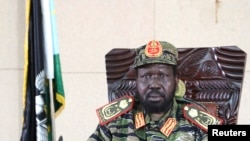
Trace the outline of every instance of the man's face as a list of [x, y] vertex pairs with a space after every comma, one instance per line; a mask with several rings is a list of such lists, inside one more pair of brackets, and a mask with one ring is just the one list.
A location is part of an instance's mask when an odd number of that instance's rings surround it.
[[140, 101], [148, 113], [159, 113], [166, 112], [173, 103], [173, 99], [175, 94], [176, 86], [178, 80], [176, 76], [174, 76], [173, 67], [172, 69], [173, 66], [161, 64], [149, 64], [151, 65], [146, 65], [137, 69], [137, 86], [138, 96]]

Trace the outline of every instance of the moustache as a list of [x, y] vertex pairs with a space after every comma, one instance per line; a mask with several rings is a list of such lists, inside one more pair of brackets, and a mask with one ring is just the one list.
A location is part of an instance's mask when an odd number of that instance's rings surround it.
[[165, 95], [157, 90], [153, 90], [145, 94], [145, 98], [147, 99], [152, 96], [155, 95], [162, 96], [160, 97], [165, 97]]

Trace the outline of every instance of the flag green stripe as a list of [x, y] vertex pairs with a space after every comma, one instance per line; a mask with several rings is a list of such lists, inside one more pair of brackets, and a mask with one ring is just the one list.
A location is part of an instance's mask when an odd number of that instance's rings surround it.
[[63, 82], [61, 69], [60, 58], [59, 54], [54, 54], [54, 68], [55, 74], [54, 72], [55, 78], [53, 81], [54, 85], [54, 93], [56, 94], [55, 99], [55, 115], [58, 116], [64, 108], [65, 106], [65, 101]]
[[64, 96], [64, 92], [63, 83], [62, 76], [61, 67], [59, 54], [54, 54], [54, 65], [55, 71], [54, 69], [55, 73], [56, 88], [56, 92], [57, 92]]

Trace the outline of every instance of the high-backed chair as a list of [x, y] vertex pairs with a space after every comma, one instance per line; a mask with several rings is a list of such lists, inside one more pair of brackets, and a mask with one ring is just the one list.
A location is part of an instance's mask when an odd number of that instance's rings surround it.
[[[186, 87], [186, 92], [184, 97], [192, 99], [207, 106], [209, 108], [218, 116], [224, 120], [224, 124], [237, 124], [237, 120], [240, 100], [241, 96], [241, 90], [245, 66], [246, 57], [246, 53], [236, 46], [223, 46], [219, 47], [211, 47], [189, 48], [178, 48], [179, 57], [178, 60], [178, 68], [177, 68], [179, 77], [184, 83]], [[105, 55], [107, 80], [108, 86], [108, 98], [110, 102], [122, 96], [127, 95], [135, 96], [136, 88], [135, 77], [136, 79], [135, 71], [132, 66], [134, 61], [135, 55], [134, 49], [128, 49], [114, 48]]]

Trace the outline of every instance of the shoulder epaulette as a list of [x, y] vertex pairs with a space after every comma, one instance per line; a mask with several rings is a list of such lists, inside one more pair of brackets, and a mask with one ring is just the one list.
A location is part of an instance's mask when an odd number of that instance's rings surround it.
[[206, 132], [208, 131], [208, 125], [219, 125], [223, 124], [223, 120], [220, 118], [216, 116], [214, 116], [201, 109], [201, 108], [194, 104], [188, 104], [183, 107], [183, 111], [184, 117], [192, 123], [200, 128]]
[[100, 125], [104, 125], [120, 116], [123, 114], [124, 114], [133, 108], [134, 101], [133, 97], [129, 96], [124, 96], [108, 104], [104, 105], [104, 106], [97, 109], [96, 112], [98, 116], [100, 123]]

